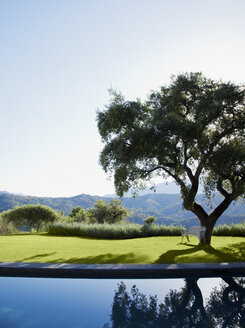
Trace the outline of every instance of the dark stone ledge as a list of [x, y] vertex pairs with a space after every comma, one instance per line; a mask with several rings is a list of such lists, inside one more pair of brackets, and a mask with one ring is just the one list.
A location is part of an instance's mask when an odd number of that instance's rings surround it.
[[0, 276], [11, 277], [29, 277], [62, 278], [80, 278], [103, 279], [146, 279], [199, 277], [211, 277], [234, 276], [234, 277], [245, 276], [245, 262], [221, 263], [210, 263], [166, 264], [73, 264], [63, 263], [59, 264], [53, 263], [30, 263], [8, 262], [0, 262]]

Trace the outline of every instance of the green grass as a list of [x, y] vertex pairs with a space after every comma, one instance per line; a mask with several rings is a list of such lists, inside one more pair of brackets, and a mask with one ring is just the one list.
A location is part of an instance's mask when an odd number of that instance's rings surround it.
[[175, 263], [208, 262], [232, 262], [245, 261], [245, 237], [224, 237], [212, 236], [212, 246], [198, 246], [198, 239], [194, 237], [190, 237], [190, 243], [180, 244], [181, 240], [181, 236], [166, 236], [120, 240], [110, 240], [81, 237], [72, 237], [52, 236], [45, 234], [22, 234], [18, 235], [10, 235], [0, 236], [0, 261], [5, 262], [26, 262], [57, 263]]

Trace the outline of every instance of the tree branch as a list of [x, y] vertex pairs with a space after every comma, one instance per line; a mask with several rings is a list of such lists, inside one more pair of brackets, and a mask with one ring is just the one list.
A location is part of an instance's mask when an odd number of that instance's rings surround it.
[[222, 195], [226, 198], [232, 196], [223, 188], [222, 183], [222, 181], [223, 181], [220, 177], [217, 182], [217, 189], [220, 193]]
[[199, 203], [198, 205], [195, 201], [193, 205], [193, 210], [194, 214], [196, 214], [202, 224], [203, 225], [204, 225], [203, 218], [208, 219], [208, 215], [207, 213]]
[[214, 140], [210, 145], [208, 152], [205, 154], [204, 155], [199, 164], [197, 168], [195, 173], [195, 177], [199, 178], [200, 175], [203, 168], [204, 167], [207, 160], [210, 156], [212, 153], [214, 147], [218, 144], [221, 139], [225, 137], [232, 132], [234, 132], [234, 129], [231, 127], [226, 130], [225, 129], [222, 134], [221, 132], [220, 135], [215, 138], [215, 142]]
[[219, 217], [223, 214], [226, 209], [228, 208], [232, 201], [233, 200], [232, 197], [231, 198], [229, 194], [228, 195], [216, 208], [209, 216], [210, 220], [212, 223], [214, 225]]
[[184, 144], [184, 168], [189, 178], [193, 185], [195, 182], [195, 180], [193, 174], [191, 170], [188, 166], [187, 163], [189, 159], [187, 155], [187, 146], [188, 145]]

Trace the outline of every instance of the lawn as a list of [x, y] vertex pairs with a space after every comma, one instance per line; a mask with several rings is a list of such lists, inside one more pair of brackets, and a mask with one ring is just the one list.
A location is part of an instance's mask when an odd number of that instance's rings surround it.
[[198, 238], [191, 237], [190, 242], [181, 244], [181, 237], [156, 237], [140, 238], [121, 240], [108, 240], [80, 237], [74, 237], [52, 236], [44, 234], [24, 234], [20, 235], [12, 235], [0, 236], [0, 262], [30, 262], [53, 263], [176, 263], [207, 262], [234, 262], [245, 261], [245, 237], [224, 237], [212, 236], [212, 246], [198, 246]]

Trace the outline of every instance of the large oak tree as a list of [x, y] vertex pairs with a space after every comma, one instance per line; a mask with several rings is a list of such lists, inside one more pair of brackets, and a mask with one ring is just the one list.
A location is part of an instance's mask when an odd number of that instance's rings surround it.
[[[160, 90], [151, 92], [147, 101], [126, 101], [120, 93], [113, 91], [111, 102], [102, 111], [98, 111], [97, 116], [98, 129], [105, 145], [100, 157], [100, 162], [104, 170], [109, 173], [114, 173], [114, 181], [117, 194], [121, 196], [130, 188], [137, 188], [157, 174], [165, 179], [172, 177], [180, 187], [184, 208], [194, 213], [199, 220], [201, 225], [206, 227], [206, 236], [200, 242], [210, 244], [212, 231], [216, 222], [232, 202], [245, 195], [245, 88], [240, 85], [207, 79], [200, 73], [187, 73], [173, 77], [169, 86], [160, 87]], [[215, 192], [219, 192], [223, 197], [221, 203], [209, 212], [196, 202], [196, 197], [201, 181], [204, 186], [208, 198]]]

